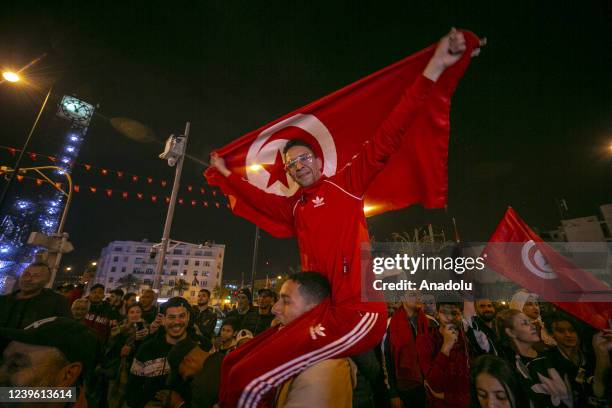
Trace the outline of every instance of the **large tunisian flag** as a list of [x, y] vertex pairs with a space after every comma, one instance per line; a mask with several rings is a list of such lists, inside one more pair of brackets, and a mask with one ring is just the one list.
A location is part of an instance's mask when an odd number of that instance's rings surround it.
[[548, 245], [530, 229], [510, 206], [496, 229], [483, 253], [487, 267], [505, 276], [521, 286], [549, 301], [569, 313], [599, 329], [608, 328], [608, 321], [612, 316], [612, 289], [591, 274], [575, 266]]
[[[268, 192], [283, 196], [292, 196], [299, 187], [285, 172], [281, 152], [287, 140], [297, 138], [308, 141], [323, 160], [323, 171], [326, 176], [332, 176], [356, 155], [364, 143], [373, 136], [406, 90], [422, 72], [437, 46], [433, 45], [421, 51], [284, 116], [254, 131], [248, 133], [217, 151], [231, 171], [244, 177], [252, 184]], [[436, 84], [425, 105], [410, 127], [406, 128], [401, 149], [392, 157], [383, 171], [377, 175], [365, 196], [365, 209], [368, 216], [418, 203], [427, 208], [442, 208], [447, 202], [447, 167], [450, 101], [458, 82], [469, 65], [471, 52], [479, 46], [479, 40], [473, 33], [465, 32], [467, 49], [461, 60], [445, 71]], [[266, 222], [256, 210], [232, 196], [218, 173], [209, 169], [205, 174], [210, 184], [219, 186], [229, 195], [233, 211], [266, 229]], [[283, 234], [271, 232], [279, 237]]]

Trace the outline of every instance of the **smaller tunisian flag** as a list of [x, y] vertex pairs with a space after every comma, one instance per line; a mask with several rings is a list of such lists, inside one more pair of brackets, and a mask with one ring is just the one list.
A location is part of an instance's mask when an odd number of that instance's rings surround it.
[[483, 253], [487, 267], [503, 275], [519, 285], [540, 296], [565, 311], [599, 329], [608, 328], [608, 321], [612, 316], [612, 289], [591, 274], [575, 266], [548, 245], [530, 229], [510, 206], [496, 229]]
[[[286, 115], [260, 128], [245, 135], [216, 151], [225, 161], [228, 168], [262, 190], [281, 196], [291, 197], [299, 188], [285, 172], [281, 151], [289, 139], [301, 139], [310, 143], [323, 162], [323, 173], [329, 177], [345, 166], [362, 148], [363, 144], [373, 137], [407, 90], [421, 74], [434, 52], [437, 43], [423, 50]], [[428, 208], [442, 208], [447, 202], [447, 162], [450, 125], [449, 115], [451, 98], [460, 79], [469, 65], [472, 51], [480, 46], [478, 37], [470, 32], [464, 32], [467, 48], [461, 60], [446, 70], [438, 80], [412, 123], [404, 128], [401, 148], [390, 158], [385, 167], [371, 183], [365, 195], [366, 216], [373, 215], [419, 203]], [[209, 169], [205, 174], [210, 184], [219, 186], [230, 198], [233, 211], [268, 230], [274, 230], [264, 216], [235, 197], [216, 171]], [[275, 236], [289, 235], [276, 232]]]

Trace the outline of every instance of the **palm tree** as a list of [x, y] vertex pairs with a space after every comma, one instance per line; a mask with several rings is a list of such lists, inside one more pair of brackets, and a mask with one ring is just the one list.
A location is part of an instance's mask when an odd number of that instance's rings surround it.
[[119, 283], [118, 288], [124, 288], [129, 292], [132, 288], [136, 290], [140, 284], [140, 279], [132, 274], [128, 274], [118, 279], [117, 283]]
[[182, 296], [184, 291], [189, 289], [190, 285], [184, 280], [182, 279], [178, 279], [174, 284], [173, 288], [172, 286], [172, 292], [177, 291], [179, 292], [179, 296]]

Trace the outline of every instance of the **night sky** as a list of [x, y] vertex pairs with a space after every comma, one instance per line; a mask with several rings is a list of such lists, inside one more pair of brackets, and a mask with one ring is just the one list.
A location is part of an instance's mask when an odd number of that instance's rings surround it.
[[[260, 126], [433, 43], [453, 26], [467, 28], [490, 41], [479, 57], [475, 59], [456, 92], [452, 105], [448, 211], [413, 208], [370, 218], [371, 235], [383, 241], [393, 233], [432, 222], [451, 231], [450, 217], [455, 216], [463, 240], [486, 241], [509, 204], [531, 225], [544, 229], [557, 227], [560, 218], [554, 199], [566, 198], [570, 218], [597, 214], [599, 205], [612, 202], [612, 154], [606, 150], [612, 142], [612, 7], [608, 1], [426, 1], [268, 1], [126, 2], [98, 2], [54, 2], [41, 6], [32, 1], [4, 5], [0, 18], [0, 66], [19, 68], [46, 51], [49, 55], [27, 72], [36, 89], [0, 84], [0, 145], [21, 147], [50, 82], [55, 82], [56, 97], [68, 92], [99, 106], [78, 159], [82, 163], [171, 181], [175, 170], [157, 157], [168, 134], [182, 132], [186, 121], [192, 122], [188, 153], [206, 159], [209, 152]], [[80, 269], [97, 255], [112, 240], [160, 240], [167, 206], [148, 201], [109, 199], [100, 194], [76, 194], [66, 227], [77, 250], [66, 256], [64, 264]], [[177, 206], [171, 238], [195, 243], [211, 240], [227, 245], [224, 277], [239, 278], [241, 271], [250, 272], [254, 227], [225, 209]], [[264, 233], [260, 246], [259, 275], [280, 273], [299, 263], [294, 240], [277, 240]], [[52, 107], [48, 108], [29, 150], [55, 156], [63, 136], [58, 130], [61, 124]], [[80, 168], [74, 171], [75, 183], [135, 192], [140, 191], [169, 195], [170, 188], [141, 188], [111, 176], [91, 175]], [[107, 120], [113, 117], [128, 117], [152, 128], [161, 144], [136, 142], [116, 132]], [[187, 161], [182, 186], [203, 186], [202, 165]], [[0, 150], [0, 164], [13, 165], [15, 158]]]

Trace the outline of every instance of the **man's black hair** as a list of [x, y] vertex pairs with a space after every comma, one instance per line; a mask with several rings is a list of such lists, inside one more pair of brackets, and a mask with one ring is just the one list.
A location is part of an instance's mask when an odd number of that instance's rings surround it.
[[90, 287], [90, 292], [98, 288], [103, 288], [101, 289], [105, 290], [105, 286], [102, 284], [99, 283], [97, 284], [92, 285], [91, 289]]
[[571, 324], [575, 331], [578, 332], [580, 328], [575, 319], [568, 315], [564, 313], [560, 312], [555, 312], [543, 319], [546, 330], [551, 334], [553, 333], [553, 324], [565, 321]]
[[318, 272], [307, 271], [309, 272], [301, 272], [289, 276], [288, 279], [300, 284], [299, 285], [298, 290], [303, 297], [311, 304], [318, 304], [331, 294], [331, 287], [327, 278]]
[[285, 145], [283, 149], [283, 157], [287, 153], [289, 149], [296, 146], [300, 146], [305, 147], [312, 151], [314, 154], [315, 152], [313, 146], [303, 140], [299, 139], [290, 139]]
[[111, 294], [114, 294], [120, 297], [121, 298], [123, 298], [124, 294], [123, 290], [122, 290], [118, 288], [110, 291]]
[[126, 301], [132, 297], [136, 297], [137, 295], [137, 294], [133, 292], [129, 292], [127, 293], [123, 296], [123, 300]]
[[231, 317], [224, 320], [223, 321], [221, 327], [228, 325], [231, 326], [234, 331], [235, 332], [236, 332], [240, 329], [240, 325], [238, 320], [235, 318], [234, 318]]
[[446, 300], [448, 301], [441, 301], [437, 302], [436, 306], [436, 310], [439, 311], [442, 306], [456, 306], [459, 310], [463, 311], [464, 307], [464, 303], [459, 301], [450, 301]]
[[161, 313], [166, 314], [168, 308], [175, 307], [184, 307], [191, 315], [191, 307], [189, 303], [185, 298], [178, 296], [169, 299], [164, 303], [162, 304], [161, 309]]
[[202, 289], [198, 292], [202, 293], [200, 292], [205, 292], [208, 296], [210, 299], [211, 293], [208, 289], [203, 288], [205, 289]]

